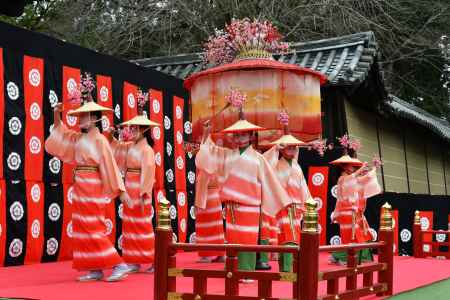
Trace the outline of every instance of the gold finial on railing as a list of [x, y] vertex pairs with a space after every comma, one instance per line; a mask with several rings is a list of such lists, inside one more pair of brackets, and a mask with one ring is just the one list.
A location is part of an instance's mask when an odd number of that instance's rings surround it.
[[160, 207], [158, 217], [158, 228], [160, 229], [169, 230], [171, 229], [171, 225], [169, 209], [170, 202], [164, 197], [159, 203]]
[[391, 205], [390, 205], [386, 202], [382, 207], [382, 211], [380, 223], [380, 230], [389, 231], [391, 231], [393, 228], [393, 222], [391, 210], [392, 209]]
[[318, 231], [318, 220], [317, 205], [317, 201], [313, 200], [311, 198], [307, 200], [305, 204], [306, 208], [305, 217], [304, 215], [303, 230], [304, 232], [317, 233]]
[[417, 209], [415, 212], [414, 220], [414, 224], [420, 225], [421, 224], [420, 219], [420, 213]]

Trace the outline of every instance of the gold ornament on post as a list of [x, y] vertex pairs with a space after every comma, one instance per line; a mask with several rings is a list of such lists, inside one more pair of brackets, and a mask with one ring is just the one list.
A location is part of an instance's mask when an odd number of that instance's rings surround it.
[[318, 233], [318, 220], [317, 205], [317, 201], [314, 200], [310, 198], [305, 202], [306, 209], [303, 226], [303, 232], [316, 233]]
[[169, 208], [170, 202], [165, 198], [164, 198], [159, 202], [160, 208], [158, 216], [158, 229], [169, 230], [171, 229], [170, 217]]
[[420, 219], [420, 214], [418, 210], [415, 211], [414, 224], [420, 225], [421, 224]]
[[390, 231], [393, 229], [393, 225], [392, 212], [391, 214], [392, 207], [386, 202], [382, 207], [382, 213], [380, 225], [380, 230], [389, 231]]

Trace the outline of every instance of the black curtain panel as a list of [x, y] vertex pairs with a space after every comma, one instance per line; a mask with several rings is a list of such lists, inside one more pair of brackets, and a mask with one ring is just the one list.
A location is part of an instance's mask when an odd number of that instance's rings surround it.
[[3, 53], [4, 75], [4, 98], [5, 100], [3, 120], [4, 124], [4, 134], [3, 138], [4, 154], [3, 161], [5, 178], [16, 180], [24, 179], [24, 160], [25, 148], [24, 144], [25, 138], [25, 116], [24, 101], [23, 78], [23, 53], [11, 48], [4, 48]]
[[[186, 187], [188, 207], [187, 226], [187, 242], [195, 242], [195, 214], [194, 210], [195, 192], [195, 156], [193, 152], [187, 152], [185, 157], [186, 165]], [[190, 121], [190, 101], [186, 101], [184, 107], [184, 141], [190, 141], [190, 137], [192, 133], [192, 125]]]
[[11, 266], [22, 265], [24, 262], [26, 253], [27, 237], [27, 206], [25, 182], [20, 180], [6, 180], [6, 206], [8, 209], [6, 212], [6, 233], [7, 233], [5, 249], [5, 259], [4, 266]]
[[62, 232], [63, 228], [64, 198], [63, 185], [59, 183], [45, 183], [44, 219], [44, 240], [42, 262], [53, 262], [58, 260], [58, 257], [60, 248]]

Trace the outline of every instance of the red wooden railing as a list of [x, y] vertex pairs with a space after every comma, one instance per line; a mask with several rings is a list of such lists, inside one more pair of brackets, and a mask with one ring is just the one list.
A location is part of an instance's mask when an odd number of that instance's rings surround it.
[[[420, 212], [416, 210], [415, 215], [413, 229], [413, 253], [414, 257], [418, 258], [433, 257], [445, 257], [450, 260], [450, 230], [445, 231], [443, 230], [422, 230], [419, 213]], [[437, 235], [446, 235], [444, 241], [438, 241]], [[424, 245], [431, 245], [430, 251], [424, 251]], [[425, 236], [431, 236], [431, 241], [426, 241]], [[447, 251], [441, 251], [442, 247], [447, 247]], [[433, 240], [434, 235], [437, 237]]]
[[[334, 246], [319, 246], [319, 235], [317, 221], [316, 203], [312, 201], [307, 203], [307, 211], [305, 215], [301, 238], [301, 247], [266, 246], [258, 245], [222, 245], [174, 243], [172, 239], [172, 234], [168, 212], [167, 202], [163, 201], [163, 206], [160, 211], [159, 224], [156, 230], [155, 267], [154, 286], [154, 300], [274, 300], [272, 292], [272, 281], [288, 282], [292, 287], [292, 299], [312, 300], [321, 299], [355, 299], [372, 294], [383, 296], [392, 295], [393, 277], [393, 242], [392, 219], [389, 206], [385, 206], [381, 222], [379, 237], [380, 241], [375, 243], [353, 244]], [[294, 260], [293, 272], [274, 272], [238, 271], [238, 252], [259, 252], [292, 253]], [[226, 252], [225, 268], [220, 270], [182, 269], [176, 267], [176, 253], [181, 250], [190, 251], [219, 250]], [[337, 269], [319, 271], [319, 252], [347, 251], [348, 255], [347, 265]], [[258, 283], [258, 296], [239, 296], [239, 279], [255, 279]], [[378, 261], [361, 265], [357, 264], [357, 250], [370, 249], [378, 249]], [[223, 295], [207, 294], [207, 278], [221, 278], [225, 280], [225, 291]], [[176, 287], [176, 277], [193, 277], [193, 287], [192, 292], [184, 293], [177, 292]], [[327, 294], [318, 296], [318, 281], [327, 281]], [[338, 283], [340, 278], [346, 278], [346, 289], [340, 292]], [[363, 277], [363, 283], [361, 287], [357, 287], [357, 277], [360, 273]], [[375, 283], [374, 272], [379, 272]]]

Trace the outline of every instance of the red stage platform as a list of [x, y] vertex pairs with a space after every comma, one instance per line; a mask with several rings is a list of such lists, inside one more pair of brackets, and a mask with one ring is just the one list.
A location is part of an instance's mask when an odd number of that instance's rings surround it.
[[[71, 269], [71, 262], [61, 262], [15, 267], [0, 268], [0, 297], [20, 297], [36, 299], [56, 300], [65, 299], [106, 299], [110, 300], [141, 299], [153, 299], [153, 275], [145, 274], [131, 274], [124, 282], [111, 283], [101, 282], [81, 283], [74, 281], [78, 273]], [[419, 259], [411, 257], [395, 257], [394, 264], [394, 294], [429, 284], [443, 279], [450, 278], [450, 260], [424, 259]], [[182, 253], [177, 255], [178, 267], [192, 267], [208, 269], [220, 269], [222, 264], [200, 264], [194, 263], [197, 258], [195, 253]], [[287, 283], [275, 282], [273, 288], [274, 297], [291, 298], [291, 288]], [[223, 294], [224, 290], [223, 280], [208, 280], [208, 292], [214, 294]], [[192, 279], [182, 278], [177, 280], [177, 291], [188, 291], [192, 286]], [[257, 283], [240, 286], [241, 295], [257, 295]], [[321, 254], [320, 270], [336, 268], [337, 267], [327, 264], [327, 254]], [[326, 292], [326, 282], [319, 282], [320, 295]], [[364, 299], [375, 299], [375, 297], [367, 297]], [[276, 262], [271, 264], [276, 267]], [[341, 285], [346, 284], [342, 280]]]

